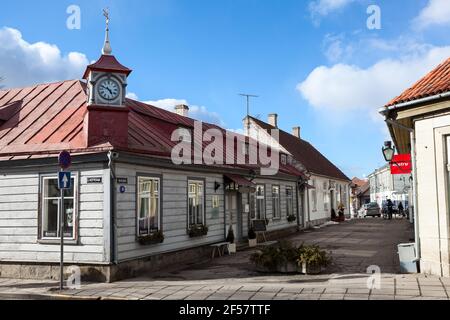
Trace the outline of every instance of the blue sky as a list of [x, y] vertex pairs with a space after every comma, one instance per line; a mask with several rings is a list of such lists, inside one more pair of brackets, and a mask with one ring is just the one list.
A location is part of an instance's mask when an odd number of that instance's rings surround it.
[[[3, 3], [0, 13], [0, 76], [6, 77], [6, 86], [21, 86], [39, 82], [81, 77], [86, 63], [99, 58], [104, 36], [104, 20], [101, 14], [101, 8], [109, 7], [111, 12], [111, 37], [113, 52], [122, 63], [135, 71], [130, 77], [128, 90], [140, 99], [165, 107], [182, 100], [194, 106], [194, 115], [206, 120], [215, 121], [230, 129], [242, 129], [242, 120], [245, 115], [245, 102], [237, 93], [246, 92], [261, 95], [252, 104], [251, 113], [265, 121], [269, 113], [278, 112], [280, 128], [290, 131], [293, 126], [302, 126], [302, 137], [313, 144], [351, 177], [367, 175], [377, 167], [384, 164], [380, 150], [382, 144], [388, 137], [381, 117], [376, 114], [378, 109], [450, 55], [450, 1], [444, 0], [370, 0], [192, 0], [40, 1], [16, 0]], [[366, 26], [368, 5], [377, 4], [381, 10], [381, 30], [369, 30]], [[78, 5], [81, 9], [81, 30], [69, 30], [66, 26], [68, 5]]]

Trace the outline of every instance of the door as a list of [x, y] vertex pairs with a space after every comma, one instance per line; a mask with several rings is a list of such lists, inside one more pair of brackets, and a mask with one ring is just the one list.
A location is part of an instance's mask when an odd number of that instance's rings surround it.
[[233, 191], [234, 192], [228, 191], [225, 198], [226, 204], [226, 218], [227, 224], [226, 235], [228, 235], [228, 231], [231, 225], [233, 229], [236, 242], [242, 237], [242, 223], [238, 223], [238, 193]]

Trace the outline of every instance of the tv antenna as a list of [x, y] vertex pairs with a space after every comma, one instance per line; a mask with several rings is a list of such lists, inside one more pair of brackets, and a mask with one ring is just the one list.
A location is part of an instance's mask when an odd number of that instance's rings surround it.
[[246, 98], [247, 106], [247, 116], [250, 116], [250, 98], [258, 98], [259, 96], [251, 94], [238, 94], [241, 96]]

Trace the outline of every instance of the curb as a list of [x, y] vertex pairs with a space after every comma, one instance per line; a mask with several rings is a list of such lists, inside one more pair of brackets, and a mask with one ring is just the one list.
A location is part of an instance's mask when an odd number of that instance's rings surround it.
[[22, 293], [16, 293], [0, 292], [0, 300], [57, 300], [67, 300], [90, 301], [105, 300], [100, 297], [94, 297], [74, 296], [59, 294], [44, 294]]

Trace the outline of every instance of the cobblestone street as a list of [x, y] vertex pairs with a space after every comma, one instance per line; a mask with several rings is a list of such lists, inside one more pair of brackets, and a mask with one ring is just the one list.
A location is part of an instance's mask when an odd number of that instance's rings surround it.
[[[332, 252], [334, 263], [324, 274], [317, 276], [293, 275], [273, 275], [257, 273], [249, 262], [249, 256], [254, 250], [241, 251], [236, 255], [218, 258], [210, 262], [186, 266], [182, 269], [171, 270], [147, 276], [109, 284], [90, 284], [82, 283], [81, 289], [65, 291], [63, 295], [51, 295], [50, 289], [58, 285], [53, 282], [0, 279], [0, 298], [42, 298], [65, 299], [69, 298], [88, 299], [202, 300], [316, 300], [322, 299], [343, 300], [361, 300], [448, 299], [450, 291], [450, 279], [417, 275], [400, 275], [397, 253], [397, 244], [409, 242], [412, 235], [411, 227], [406, 220], [385, 221], [380, 219], [368, 219], [349, 222], [339, 225], [333, 225], [297, 234], [289, 239], [297, 243], [317, 244]], [[377, 288], [369, 289], [368, 282], [367, 268], [373, 265], [379, 266], [382, 271]]]

